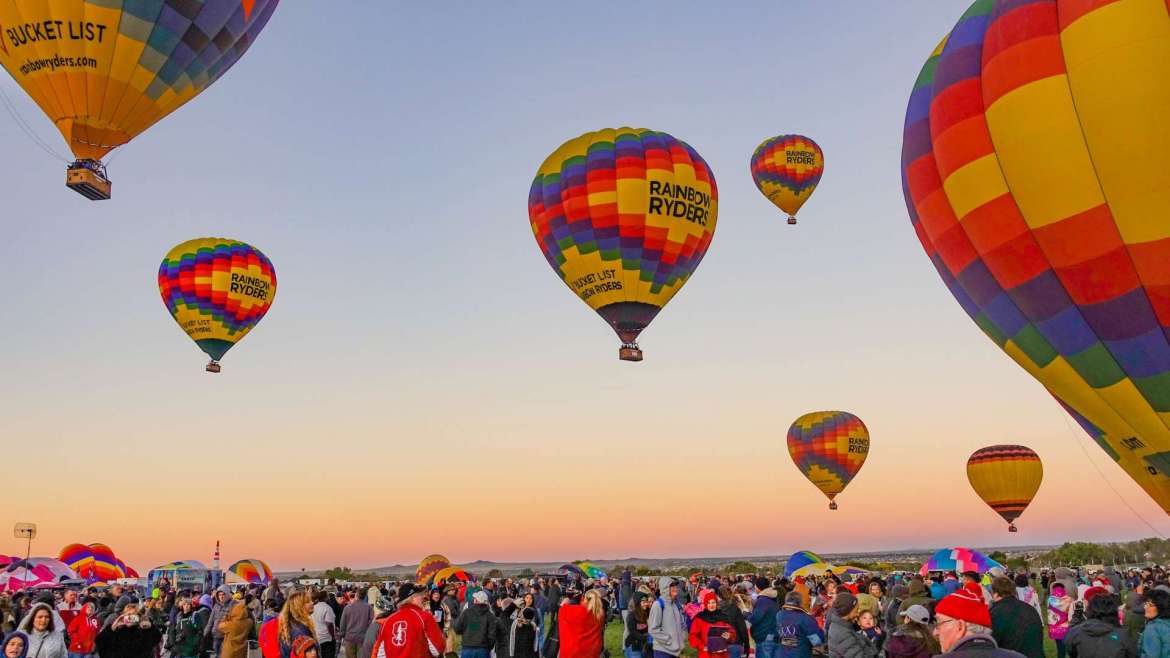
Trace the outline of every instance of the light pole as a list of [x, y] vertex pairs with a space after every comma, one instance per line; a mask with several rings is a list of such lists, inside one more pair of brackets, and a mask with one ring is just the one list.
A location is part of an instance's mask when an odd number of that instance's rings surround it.
[[35, 538], [37, 531], [37, 526], [33, 523], [25, 523], [19, 522], [14, 525], [14, 537], [17, 539], [27, 539], [26, 547], [25, 572], [27, 574], [32, 573], [28, 561], [31, 555], [31, 541]]

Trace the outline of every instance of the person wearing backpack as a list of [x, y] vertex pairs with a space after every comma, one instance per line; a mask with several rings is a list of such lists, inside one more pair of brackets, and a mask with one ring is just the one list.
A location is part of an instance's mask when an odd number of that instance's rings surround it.
[[687, 644], [688, 637], [686, 619], [677, 599], [679, 587], [674, 579], [664, 576], [659, 579], [660, 596], [651, 607], [648, 616], [648, 633], [652, 642], [653, 658], [678, 658]]

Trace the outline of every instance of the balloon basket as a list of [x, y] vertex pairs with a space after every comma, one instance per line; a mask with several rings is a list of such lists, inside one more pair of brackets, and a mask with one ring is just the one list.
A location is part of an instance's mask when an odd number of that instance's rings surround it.
[[1009, 524], [1009, 526], [1008, 530], [1010, 533], [1014, 533], [1018, 532], [1018, 530], [1014, 524]]
[[91, 200], [107, 200], [111, 198], [112, 184], [106, 175], [105, 168], [100, 161], [88, 159], [82, 159], [74, 162], [68, 167], [66, 185], [70, 189]]
[[795, 225], [797, 224], [797, 220], [795, 216], [789, 216], [787, 220], [787, 224], [790, 225]]
[[643, 360], [643, 352], [635, 343], [627, 343], [622, 345], [619, 351], [619, 357], [621, 361], [639, 362]]
[[838, 509], [838, 505], [835, 501], [831, 501], [829, 505], [829, 509], [834, 511]]
[[221, 366], [218, 361], [212, 360], [206, 366], [205, 370], [210, 373], [221, 373]]

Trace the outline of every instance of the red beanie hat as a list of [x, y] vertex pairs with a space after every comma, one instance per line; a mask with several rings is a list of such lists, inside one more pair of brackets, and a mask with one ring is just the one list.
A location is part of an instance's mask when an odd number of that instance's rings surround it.
[[936, 614], [945, 616], [990, 628], [991, 622], [989, 608], [981, 597], [966, 589], [960, 589], [940, 600], [935, 609]]
[[1086, 603], [1092, 600], [1096, 596], [1102, 594], [1106, 594], [1109, 592], [1106, 588], [1098, 586], [1094, 586], [1087, 589], [1084, 594], [1084, 600]]
[[713, 590], [709, 589], [704, 589], [700, 594], [700, 604], [705, 608], [707, 604], [710, 599], [714, 599], [718, 602], [718, 597], [717, 593]]

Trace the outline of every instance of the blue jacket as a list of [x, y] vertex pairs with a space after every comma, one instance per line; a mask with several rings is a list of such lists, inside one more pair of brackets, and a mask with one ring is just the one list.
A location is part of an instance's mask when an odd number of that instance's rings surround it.
[[[772, 640], [776, 640], [776, 622], [779, 606], [775, 598], [761, 594], [757, 598], [751, 613], [746, 620], [750, 625], [750, 634], [757, 646], [766, 640], [770, 635]], [[764, 590], [774, 594], [774, 590]]]
[[802, 611], [784, 607], [776, 616], [777, 644], [776, 658], [811, 658], [814, 644], [823, 645], [825, 641], [824, 634], [812, 616]]
[[1160, 618], [1148, 621], [1141, 634], [1140, 645], [1142, 658], [1170, 658], [1170, 620]]

